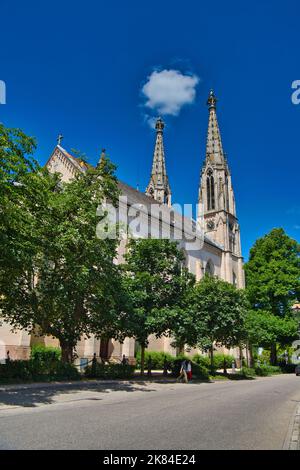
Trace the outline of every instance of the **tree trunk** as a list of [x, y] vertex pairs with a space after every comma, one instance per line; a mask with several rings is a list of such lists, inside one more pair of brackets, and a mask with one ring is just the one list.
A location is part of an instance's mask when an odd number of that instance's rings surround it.
[[61, 350], [61, 354], [62, 362], [68, 363], [72, 363], [73, 355], [73, 347], [67, 343], [60, 341]]
[[271, 345], [271, 349], [270, 358], [271, 365], [276, 366], [277, 364], [277, 347], [276, 343], [272, 343]]
[[214, 370], [213, 356], [214, 352], [214, 348], [213, 343], [210, 349], [210, 363], [211, 373], [215, 372], [214, 371], [213, 368]]
[[145, 345], [142, 345], [141, 343], [141, 373], [142, 377], [144, 374], [144, 370], [145, 364], [144, 366], [145, 360]]
[[247, 341], [246, 346], [246, 359], [247, 367], [250, 367], [249, 356], [249, 344]]
[[251, 344], [248, 345], [249, 355], [249, 363], [251, 369], [254, 365], [253, 353], [252, 346]]

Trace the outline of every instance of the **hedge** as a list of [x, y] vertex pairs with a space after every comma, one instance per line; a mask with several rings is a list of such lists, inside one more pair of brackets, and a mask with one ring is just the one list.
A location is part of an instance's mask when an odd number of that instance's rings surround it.
[[129, 379], [134, 376], [135, 366], [127, 364], [126, 365], [120, 364], [102, 364], [97, 362], [96, 364], [86, 367], [84, 375], [88, 378], [111, 379]]
[[281, 367], [276, 366], [266, 365], [255, 366], [255, 372], [257, 376], [267, 376], [275, 374], [279, 374], [282, 372], [280, 368]]
[[[151, 369], [154, 370], [163, 370], [164, 366], [164, 362], [166, 358], [168, 363], [169, 364], [174, 361], [175, 357], [168, 353], [161, 352], [155, 351], [145, 351], [145, 368], [147, 368], [147, 366], [149, 358], [151, 358]], [[140, 368], [141, 362], [141, 356], [140, 351], [136, 354], [137, 368]]]
[[80, 375], [76, 367], [71, 364], [55, 360], [49, 361], [46, 363], [36, 359], [31, 359], [29, 360], [21, 360], [11, 361], [5, 364], [0, 364], [0, 381], [11, 380], [33, 381], [72, 380], [80, 380]]
[[[225, 362], [226, 368], [231, 368], [232, 366], [232, 362], [235, 360], [233, 356], [219, 353], [215, 353], [213, 359], [213, 369], [212, 373], [216, 372], [216, 370], [225, 368], [224, 367], [224, 360]], [[193, 356], [192, 360], [198, 364], [209, 369], [210, 370], [211, 369], [210, 362], [210, 358], [211, 357], [198, 354], [194, 355], [196, 356]]]
[[36, 344], [38, 345], [32, 345], [30, 358], [34, 360], [39, 361], [42, 365], [42, 363], [46, 363], [50, 361], [56, 360], [57, 361], [61, 359], [61, 352], [60, 348], [45, 346]]

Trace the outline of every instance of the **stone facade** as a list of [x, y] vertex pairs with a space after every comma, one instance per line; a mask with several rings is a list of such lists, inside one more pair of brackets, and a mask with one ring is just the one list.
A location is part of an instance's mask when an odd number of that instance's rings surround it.
[[[199, 192], [197, 221], [183, 216], [171, 206], [171, 191], [167, 174], [163, 141], [163, 133], [164, 125], [161, 119], [156, 120], [156, 137], [151, 176], [145, 194], [120, 181], [118, 183], [122, 196], [120, 203], [120, 211], [133, 219], [139, 208], [139, 236], [148, 237], [150, 230], [152, 236], [161, 236], [179, 240], [179, 246], [184, 250], [186, 267], [200, 280], [206, 272], [215, 275], [242, 288], [244, 287], [243, 259], [241, 253], [240, 230], [237, 218], [230, 171], [222, 145], [216, 114], [216, 98], [211, 91], [208, 100], [209, 115], [206, 154], [201, 173]], [[89, 338], [83, 337], [77, 346], [78, 357], [92, 358], [93, 354], [118, 361], [124, 353], [130, 360], [134, 360], [135, 340], [126, 338], [123, 344], [113, 340], [103, 342], [92, 336]], [[0, 360], [4, 358], [8, 349], [12, 358], [28, 358], [31, 344], [38, 342], [45, 344], [58, 345], [57, 340], [53, 338], [38, 338], [21, 331], [12, 334], [9, 325], [3, 324], [0, 328]], [[78, 172], [86, 171], [87, 165], [67, 152], [61, 145], [61, 135], [58, 143], [46, 164], [50, 171], [61, 173], [63, 181], [69, 181]], [[150, 337], [149, 350], [168, 352], [175, 355], [176, 351], [172, 344], [172, 339], [165, 337], [158, 339]], [[122, 263], [126, 247], [126, 239], [120, 242], [116, 263]], [[204, 230], [194, 232], [197, 224]], [[238, 350], [231, 350], [234, 354], [238, 357]], [[151, 228], [149, 224], [149, 216], [151, 212]]]

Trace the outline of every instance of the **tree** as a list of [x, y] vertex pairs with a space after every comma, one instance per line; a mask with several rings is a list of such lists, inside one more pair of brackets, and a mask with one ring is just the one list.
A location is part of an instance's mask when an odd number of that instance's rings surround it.
[[190, 290], [187, 302], [187, 307], [190, 317], [193, 321], [194, 325], [194, 331], [191, 335], [190, 347], [197, 345], [203, 349], [210, 351], [211, 365], [213, 367], [213, 356], [214, 344], [230, 348], [239, 345], [244, 338], [245, 334], [245, 320], [247, 305], [244, 291], [216, 277], [206, 275], [201, 281], [195, 284], [194, 288]]
[[149, 335], [154, 334], [158, 337], [168, 333], [170, 326], [169, 312], [176, 308], [184, 295], [188, 285], [193, 282], [193, 277], [183, 266], [184, 254], [178, 247], [177, 243], [169, 240], [154, 239], [132, 240], [128, 243], [128, 251], [126, 255], [126, 262], [124, 266], [124, 283], [129, 299], [126, 323], [127, 335], [135, 338], [141, 346], [141, 374], [144, 375], [144, 357]]
[[33, 233], [34, 217], [32, 211], [37, 212], [40, 206], [32, 204], [33, 199], [36, 203], [40, 188], [36, 176], [41, 169], [32, 156], [37, 144], [34, 139], [25, 135], [21, 130], [7, 128], [0, 123], [0, 244], [2, 248], [0, 254], [0, 296], [4, 295], [7, 288], [22, 269], [28, 265], [29, 261], [36, 249], [32, 235]]
[[[120, 273], [113, 261], [116, 254], [118, 239], [100, 239], [96, 237], [96, 228], [98, 220], [97, 207], [105, 198], [109, 198], [111, 202], [116, 203], [118, 193], [113, 165], [105, 158], [97, 168], [90, 167], [83, 173], [79, 173], [71, 182], [63, 183], [57, 175], [52, 175], [45, 171], [31, 171], [31, 177], [40, 188], [40, 192], [33, 194], [30, 213], [32, 220], [32, 233], [37, 251], [33, 252], [29, 258], [29, 263], [20, 269], [12, 284], [7, 285], [1, 302], [2, 314], [14, 327], [26, 329], [31, 332], [37, 330], [43, 335], [50, 335], [59, 339], [62, 350], [62, 360], [71, 361], [74, 347], [83, 334], [110, 335], [120, 336], [122, 294]], [[38, 211], [33, 209], [36, 205], [42, 208]]]
[[247, 335], [251, 344], [257, 346], [263, 347], [268, 349], [272, 343], [277, 342], [283, 347], [289, 345], [297, 336], [297, 331], [298, 325], [294, 318], [283, 318], [273, 315], [268, 312], [264, 311], [250, 310], [247, 315], [246, 324]]
[[[249, 262], [245, 264], [247, 295], [253, 311], [250, 317], [250, 324], [264, 324], [272, 340], [269, 344], [271, 351], [271, 363], [275, 365], [277, 361], [277, 343], [288, 343], [293, 336], [294, 327], [292, 319], [291, 305], [300, 294], [300, 246], [297, 242], [286, 235], [283, 229], [279, 228], [273, 230], [268, 234], [256, 241], [250, 252]], [[259, 333], [256, 338], [253, 335], [254, 331], [252, 328], [252, 339], [257, 344], [259, 341]], [[254, 322], [254, 311], [258, 316]], [[276, 318], [274, 320], [268, 315], [272, 315]], [[284, 320], [288, 322], [284, 326]], [[277, 327], [273, 327], [276, 323]]]

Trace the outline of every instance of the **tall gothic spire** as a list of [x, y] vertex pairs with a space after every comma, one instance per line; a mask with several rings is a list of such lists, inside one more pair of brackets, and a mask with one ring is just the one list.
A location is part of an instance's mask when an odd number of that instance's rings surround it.
[[146, 194], [152, 197], [159, 202], [171, 205], [171, 192], [167, 175], [166, 168], [164, 150], [163, 139], [163, 135], [164, 123], [161, 118], [158, 118], [155, 125], [156, 131], [156, 139], [154, 152], [153, 159], [152, 170], [150, 180], [146, 190]]
[[227, 161], [226, 160], [222, 145], [221, 137], [216, 114], [216, 105], [217, 99], [214, 93], [211, 89], [207, 102], [209, 110], [209, 117], [207, 137], [206, 152], [206, 160], [209, 160], [212, 164], [216, 163], [223, 164]]
[[202, 169], [199, 191], [198, 208], [198, 216], [204, 228], [205, 233], [209, 233], [209, 236], [225, 247], [223, 248], [233, 253], [237, 256], [240, 256], [240, 246], [239, 227], [237, 221], [236, 214], [235, 201], [230, 172], [222, 144], [221, 137], [216, 114], [216, 104], [217, 100], [213, 91], [210, 91], [207, 103], [209, 111], [208, 128], [207, 136], [206, 155]]

